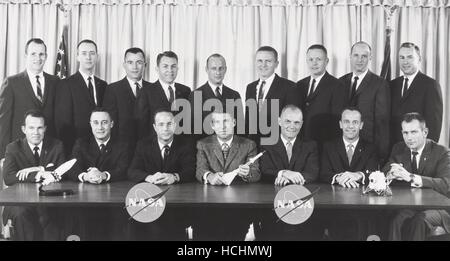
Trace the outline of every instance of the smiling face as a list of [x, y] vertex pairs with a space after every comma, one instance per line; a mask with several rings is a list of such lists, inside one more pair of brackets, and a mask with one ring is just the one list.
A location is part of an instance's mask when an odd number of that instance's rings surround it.
[[344, 111], [341, 116], [341, 119], [339, 123], [341, 128], [343, 132], [343, 137], [348, 141], [354, 141], [359, 138], [359, 133], [360, 131], [363, 127], [363, 123], [361, 119], [361, 115], [358, 111], [352, 110], [344, 110]]
[[41, 143], [44, 138], [46, 129], [45, 122], [44, 118], [38, 117], [34, 117], [30, 115], [25, 119], [25, 125], [22, 126], [22, 131], [25, 135], [26, 138], [29, 143], [33, 145], [38, 145]]
[[98, 58], [96, 49], [94, 44], [86, 42], [84, 42], [78, 47], [77, 60], [80, 64], [80, 70], [84, 72], [89, 72], [89, 73], [93, 72], [96, 63]]
[[212, 115], [212, 122], [211, 126], [218, 138], [224, 141], [228, 141], [233, 135], [234, 133], [234, 128], [236, 123], [234, 119], [232, 118], [230, 114], [226, 113], [218, 113], [214, 112]]
[[399, 60], [400, 68], [404, 74], [408, 76], [413, 74], [416, 73], [419, 67], [420, 60], [421, 60], [419, 55], [415, 50], [413, 47], [401, 47], [399, 51]]
[[153, 126], [156, 133], [159, 141], [164, 144], [166, 144], [170, 143], [173, 139], [174, 134], [176, 126], [176, 125], [173, 114], [168, 112], [160, 112], [155, 115], [154, 122]]
[[208, 80], [212, 83], [216, 85], [221, 85], [223, 82], [227, 69], [225, 59], [222, 57], [210, 57], [210, 58], [207, 64], [206, 71], [208, 75]]
[[281, 127], [281, 134], [285, 140], [291, 140], [297, 137], [297, 136], [301, 129], [303, 121], [302, 122], [303, 117], [302, 112], [298, 109], [287, 109], [283, 111], [281, 115], [278, 119], [279, 126]]
[[138, 81], [142, 79], [142, 78], [146, 63], [145, 62], [145, 58], [142, 53], [138, 52], [139, 53], [134, 53], [128, 52], [125, 57], [124, 64], [124, 68], [126, 72], [127, 77], [134, 81]]
[[26, 67], [27, 69], [35, 74], [38, 74], [42, 72], [45, 63], [47, 58], [47, 55], [46, 50], [44, 45], [39, 43], [31, 42], [28, 46], [25, 56], [26, 62]]
[[256, 54], [256, 66], [257, 72], [260, 78], [264, 80], [270, 77], [275, 71], [279, 63], [276, 59], [274, 53], [270, 51], [258, 51]]
[[368, 45], [361, 43], [357, 43], [353, 48], [350, 58], [351, 65], [353, 72], [357, 73], [361, 73], [365, 72], [368, 68], [369, 61], [371, 60], [371, 53], [370, 49]]
[[162, 56], [159, 64], [156, 68], [160, 80], [167, 84], [172, 84], [175, 80], [177, 76], [178, 68], [178, 62], [176, 58], [164, 56]]
[[319, 49], [311, 49], [307, 52], [307, 56], [306, 60], [308, 68], [311, 74], [312, 75], [317, 77], [325, 73], [326, 67], [329, 61], [324, 51]]
[[95, 138], [100, 141], [106, 141], [110, 138], [111, 134], [111, 130], [114, 124], [108, 112], [94, 112], [91, 114], [90, 123], [92, 131], [92, 132]]
[[401, 124], [402, 128], [402, 133], [404, 141], [408, 147], [409, 148], [414, 151], [416, 151], [421, 148], [425, 144], [428, 133], [428, 129], [426, 127], [422, 126], [420, 122], [415, 119], [410, 122], [405, 122], [404, 120]]

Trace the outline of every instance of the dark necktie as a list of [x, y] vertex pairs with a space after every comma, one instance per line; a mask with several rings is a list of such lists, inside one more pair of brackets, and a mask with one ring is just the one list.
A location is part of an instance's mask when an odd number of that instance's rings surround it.
[[220, 87], [218, 87], [220, 86], [216, 87], [215, 92], [215, 94], [218, 99], [222, 99], [222, 96], [220, 91]]
[[404, 97], [404, 94], [405, 96], [407, 89], [408, 91], [408, 80], [410, 80], [406, 77], [404, 77], [404, 83], [402, 93], [402, 97]]
[[258, 104], [261, 104], [263, 100], [264, 96], [264, 91], [265, 83], [267, 82], [263, 81], [262, 81], [259, 89], [258, 98]]
[[93, 103], [96, 104], [94, 96], [94, 88], [92, 82], [92, 78], [90, 75], [88, 78], [88, 86], [90, 97]]
[[228, 144], [224, 143], [222, 145], [222, 150], [225, 161], [226, 160], [228, 156], [229, 151], [229, 147]]
[[174, 93], [173, 88], [169, 85], [168, 89], [169, 93], [169, 103], [172, 104], [174, 100]]
[[37, 146], [35, 146], [33, 150], [34, 152], [34, 154], [35, 166], [39, 166], [40, 164], [39, 165], [40, 161], [39, 152], [39, 147]]
[[138, 82], [135, 82], [136, 92], [136, 98], [140, 95], [141, 91], [141, 87]]
[[418, 174], [417, 162], [417, 158], [418, 152], [414, 151], [410, 152], [412, 153], [412, 157], [411, 166], [412, 174]]
[[36, 75], [36, 85], [37, 93], [37, 97], [42, 104], [43, 98], [41, 84], [39, 80], [39, 75]]
[[166, 145], [163, 147], [164, 151], [164, 160], [166, 160], [169, 155], [170, 151], [170, 147], [167, 145]]
[[314, 92], [315, 84], [316, 80], [314, 78], [313, 80], [309, 91], [308, 98], [310, 98]]
[[354, 81], [352, 85], [349, 98], [350, 98], [350, 102], [353, 99], [356, 92], [357, 83], [359, 78], [360, 77], [356, 76], [354, 77]]
[[100, 150], [101, 154], [104, 154], [106, 152], [106, 148], [105, 144], [100, 144]]

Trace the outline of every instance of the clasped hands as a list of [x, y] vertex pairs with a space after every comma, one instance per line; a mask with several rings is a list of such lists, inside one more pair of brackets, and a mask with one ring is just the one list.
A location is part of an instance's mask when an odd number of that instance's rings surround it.
[[[207, 177], [208, 182], [212, 185], [225, 185], [225, 181], [221, 178], [227, 173], [219, 172], [215, 172], [217, 173], [210, 173]], [[238, 171], [237, 175], [245, 179], [249, 174], [250, 172], [250, 168], [249, 164], [241, 164], [243, 165], [239, 165], [239, 168], [236, 170]]]
[[107, 176], [105, 172], [101, 172], [101, 171], [94, 167], [92, 167], [88, 169], [87, 172], [83, 172], [82, 179], [86, 182], [88, 182], [94, 184], [99, 184], [103, 182], [103, 181], [107, 179]]
[[34, 166], [36, 167], [31, 167], [23, 169], [17, 172], [16, 177], [18, 177], [19, 181], [24, 181], [28, 178], [29, 174], [33, 172], [37, 172], [36, 176], [35, 177], [35, 181], [38, 182], [42, 181], [43, 185], [47, 185], [49, 184], [57, 181], [51, 171], [46, 171], [44, 167], [42, 166]]
[[148, 175], [145, 180], [146, 182], [151, 183], [157, 185], [170, 185], [176, 182], [177, 181], [176, 176], [175, 174], [158, 172], [152, 175]]
[[275, 179], [275, 185], [280, 186], [284, 186], [290, 183], [301, 185], [304, 185], [305, 181], [304, 177], [303, 176], [300, 172], [297, 172], [289, 170], [282, 170], [281, 175], [277, 175], [279, 176]]
[[347, 188], [358, 188], [360, 185], [358, 181], [362, 179], [363, 174], [359, 172], [354, 172], [344, 171], [346, 172], [339, 173], [336, 177], [336, 182], [340, 185]]
[[387, 179], [390, 180], [394, 180], [392, 179], [405, 181], [407, 182], [411, 182], [411, 173], [406, 170], [403, 166], [402, 164], [396, 163], [391, 163], [390, 165], [391, 167], [387, 174]]

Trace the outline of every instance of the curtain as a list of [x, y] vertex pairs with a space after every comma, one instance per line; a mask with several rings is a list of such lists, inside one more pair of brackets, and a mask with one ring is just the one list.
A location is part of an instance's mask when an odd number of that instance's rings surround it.
[[[392, 18], [393, 31], [391, 41], [392, 77], [398, 77], [400, 72], [397, 62], [398, 48], [402, 42], [409, 41], [416, 43], [421, 48], [422, 56], [421, 71], [436, 79], [441, 84], [444, 103], [444, 119], [440, 143], [448, 145], [449, 141], [449, 114], [450, 61], [449, 52], [450, 0], [211, 0], [0, 0], [0, 79], [24, 69], [24, 47], [27, 40], [32, 37], [42, 38], [47, 43], [48, 55], [45, 71], [54, 72], [57, 51], [64, 23], [68, 23], [68, 56], [70, 73], [77, 71], [76, 46], [79, 41], [86, 38], [94, 40], [98, 44], [99, 59], [95, 74], [109, 82], [117, 81], [126, 75], [122, 67], [124, 50], [133, 46], [142, 48], [146, 52], [147, 66], [144, 79], [151, 81], [158, 79], [155, 69], [157, 53], [167, 50], [173, 50], [179, 55], [179, 69], [177, 81], [195, 88], [206, 82], [205, 63], [208, 56], [213, 53], [221, 53], [226, 59], [228, 69], [225, 79], [225, 84], [237, 90], [244, 98], [246, 85], [256, 79], [254, 56], [255, 50], [262, 45], [270, 45], [278, 49], [280, 64], [275, 72], [296, 82], [308, 74], [305, 59], [308, 46], [318, 43], [324, 44], [328, 50], [330, 61], [327, 70], [337, 78], [350, 71], [349, 56], [351, 45], [360, 39], [372, 45], [372, 60], [369, 68], [379, 75], [383, 63], [386, 20], [385, 6], [396, 4], [400, 6]], [[58, 9], [57, 4], [64, 4], [70, 9], [67, 18]]]

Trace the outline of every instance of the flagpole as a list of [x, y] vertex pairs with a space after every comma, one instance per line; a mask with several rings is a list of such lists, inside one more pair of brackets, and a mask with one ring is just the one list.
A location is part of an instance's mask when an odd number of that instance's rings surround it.
[[391, 52], [390, 43], [391, 35], [393, 31], [392, 22], [392, 18], [395, 12], [399, 7], [398, 5], [394, 5], [390, 6], [383, 6], [384, 10], [386, 14], [386, 37], [384, 55], [384, 60], [382, 65], [382, 69], [380, 75], [383, 78], [387, 80], [391, 80], [391, 65], [390, 58]]
[[71, 6], [67, 4], [59, 4], [59, 3], [55, 6], [57, 6], [58, 10], [63, 12], [64, 17], [63, 21], [63, 25], [61, 37], [61, 41], [59, 46], [56, 64], [55, 73], [59, 78], [63, 79], [67, 77], [68, 75], [69, 70], [69, 66], [67, 60], [68, 55], [67, 48], [69, 18]]

